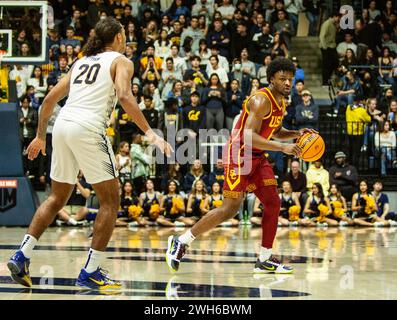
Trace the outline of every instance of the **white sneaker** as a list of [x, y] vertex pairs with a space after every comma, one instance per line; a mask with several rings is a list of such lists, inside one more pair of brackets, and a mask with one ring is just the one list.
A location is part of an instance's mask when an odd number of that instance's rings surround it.
[[348, 222], [344, 221], [340, 221], [339, 224], [339, 226], [343, 227], [348, 225]]
[[56, 222], [56, 226], [60, 227], [64, 225], [62, 224], [64, 224], [62, 220], [57, 219]]
[[390, 226], [395, 227], [393, 226], [397, 226], [397, 221], [392, 220], [388, 220], [388, 221], [390, 225]]
[[228, 221], [224, 221], [226, 222], [223, 222], [218, 226], [223, 227], [231, 227], [232, 225], [232, 223]]
[[374, 222], [374, 227], [383, 227], [386, 225], [382, 222], [376, 221], [378, 222]]
[[128, 223], [128, 227], [131, 228], [138, 227], [139, 225], [140, 224], [136, 221], [135, 221]]
[[289, 226], [294, 227], [299, 225], [298, 221], [293, 221], [289, 223]]
[[185, 227], [185, 223], [179, 221], [175, 221], [175, 223], [174, 221], [175, 227]]

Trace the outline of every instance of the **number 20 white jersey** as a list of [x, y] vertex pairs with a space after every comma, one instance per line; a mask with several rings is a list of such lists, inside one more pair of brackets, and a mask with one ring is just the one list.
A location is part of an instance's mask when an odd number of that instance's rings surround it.
[[109, 119], [117, 101], [116, 93], [114, 83], [111, 76], [110, 70], [112, 63], [117, 57], [122, 55], [117, 52], [112, 51], [98, 54], [94, 56], [84, 57], [75, 62], [71, 75], [69, 95], [65, 105], [61, 110], [58, 118], [61, 119], [74, 122], [92, 131], [103, 134], [108, 125]]

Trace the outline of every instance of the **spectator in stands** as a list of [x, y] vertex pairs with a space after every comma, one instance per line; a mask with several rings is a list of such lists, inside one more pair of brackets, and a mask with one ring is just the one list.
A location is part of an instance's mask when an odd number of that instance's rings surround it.
[[39, 56], [41, 53], [41, 30], [37, 28], [34, 28], [32, 31], [31, 50], [31, 55], [35, 56]]
[[395, 82], [393, 76], [393, 59], [391, 56], [390, 49], [387, 47], [383, 47], [381, 51], [381, 55], [378, 59], [379, 70], [379, 74], [378, 79], [379, 83], [383, 84], [387, 83], [393, 86], [393, 92], [394, 90], [394, 86]]
[[[183, 175], [181, 171], [181, 167], [179, 163], [172, 163], [167, 165], [166, 171], [163, 173], [161, 181], [161, 190], [166, 190], [169, 181], [175, 181], [179, 190], [181, 190], [181, 189], [183, 185]], [[180, 191], [182, 196], [186, 199], [186, 194], [182, 191]]]
[[183, 1], [181, 0], [174, 0], [169, 8], [165, 13], [170, 16], [172, 20], [178, 20], [179, 16], [181, 15], [190, 16], [190, 11]]
[[[226, 85], [222, 87], [221, 81], [217, 74], [211, 74], [208, 86], [204, 91], [202, 95], [202, 102], [206, 109], [206, 124], [208, 129], [216, 128], [217, 130], [221, 130], [224, 126], [224, 113], [223, 108], [226, 101], [226, 93], [224, 88]], [[212, 56], [210, 61], [212, 61], [217, 57]]]
[[205, 39], [201, 39], [199, 42], [199, 48], [195, 53], [195, 55], [200, 57], [201, 61], [200, 64], [206, 68], [209, 63], [209, 59], [211, 55], [211, 51], [208, 47], [207, 42]]
[[[219, 61], [219, 66], [227, 72], [227, 73], [230, 72], [229, 63], [226, 57], [223, 56], [219, 54], [219, 51], [216, 46], [212, 46], [210, 50], [211, 50], [211, 55], [214, 55], [218, 57]], [[211, 63], [209, 62], [206, 69], [208, 75], [209, 74], [210, 74], [211, 67]]]
[[384, 31], [382, 35], [382, 47], [385, 48], [385, 47], [389, 48], [393, 56], [394, 54], [394, 57], [397, 53], [397, 45], [393, 40], [392, 42], [390, 34], [386, 31]]
[[28, 85], [25, 93], [30, 99], [31, 103], [30, 103], [32, 108], [36, 110], [38, 110], [41, 105], [41, 104], [36, 94], [34, 86]]
[[392, 129], [395, 133], [397, 137], [397, 99], [392, 99], [389, 106], [388, 115], [387, 119], [390, 123]]
[[206, 111], [204, 106], [200, 102], [200, 95], [197, 91], [193, 91], [190, 96], [190, 104], [183, 108], [183, 120], [184, 128], [192, 130], [197, 137], [199, 134], [199, 129], [206, 129]]
[[193, 41], [191, 48], [191, 50], [195, 53], [199, 48], [199, 44], [201, 39], [205, 38], [205, 35], [199, 27], [198, 22], [199, 22], [198, 17], [199, 16], [192, 16], [191, 20], [190, 21], [190, 27], [184, 30], [181, 36], [181, 42], [183, 43], [186, 38], [187, 37], [191, 37]]
[[76, 59], [77, 61], [77, 55], [75, 53], [74, 49], [72, 45], [67, 45], [65, 54], [67, 61], [69, 70], [74, 63]]
[[176, 21], [174, 21], [172, 25], [173, 26], [172, 30], [173, 29], [169, 35], [169, 38], [172, 43], [173, 44], [178, 46], [178, 49], [181, 44], [181, 38], [183, 30], [183, 28], [181, 24], [177, 19]]
[[375, 146], [377, 151], [380, 155], [381, 165], [381, 175], [386, 177], [387, 169], [393, 163], [394, 167], [397, 164], [395, 152], [396, 146], [396, 136], [394, 132], [390, 130], [390, 122], [385, 120], [379, 128], [379, 131], [375, 133], [375, 140], [374, 138]]
[[208, 85], [208, 76], [205, 70], [200, 67], [201, 65], [201, 60], [199, 56], [192, 56], [190, 59], [191, 64], [191, 68], [187, 70], [184, 74], [183, 81], [184, 79], [184, 85], [190, 87], [192, 92], [193, 91], [197, 91], [196, 90], [201, 94], [206, 86]]
[[66, 56], [61, 55], [58, 59], [58, 68], [54, 69], [49, 75], [47, 81], [48, 85], [53, 84], [51, 85], [56, 85], [60, 80], [62, 78], [68, 73], [69, 69], [67, 60]]
[[33, 166], [31, 162], [27, 160], [27, 155], [26, 150], [31, 141], [35, 138], [38, 122], [38, 114], [36, 110], [31, 107], [31, 101], [29, 97], [25, 95], [20, 99], [20, 103], [21, 107], [18, 111], [18, 116], [20, 127], [20, 134], [24, 156], [24, 164], [25, 172], [29, 172]]
[[70, 26], [66, 28], [66, 38], [61, 40], [60, 43], [60, 49], [61, 53], [66, 53], [66, 46], [68, 45], [72, 45], [74, 49], [75, 52], [78, 53], [81, 51], [81, 42], [75, 38], [75, 29], [71, 26]]
[[357, 46], [353, 41], [353, 34], [350, 32], [346, 32], [344, 36], [344, 41], [339, 43], [336, 48], [339, 58], [340, 62], [345, 57], [347, 49], [351, 49], [354, 53], [355, 56], [357, 56]]
[[27, 33], [25, 29], [20, 29], [17, 34], [17, 38], [13, 40], [13, 47], [12, 52], [14, 56], [16, 56], [20, 55], [22, 43], [28, 43], [28, 37]]
[[128, 226], [147, 226], [147, 221], [143, 218], [141, 210], [142, 210], [139, 204], [139, 199], [136, 194], [132, 183], [128, 180], [123, 183], [121, 190], [120, 203], [122, 214], [122, 218], [116, 221], [116, 225], [121, 225], [120, 220], [121, 220], [126, 217], [128, 217], [128, 220], [132, 221]]
[[[286, 174], [285, 180], [289, 181], [292, 187], [293, 194], [298, 198], [301, 204], [303, 204], [306, 202], [307, 194], [307, 182], [306, 175], [300, 171], [300, 164], [298, 160], [293, 160], [290, 165], [290, 172]], [[300, 206], [303, 207], [303, 205]]]
[[171, 45], [172, 45], [168, 38], [168, 34], [167, 30], [163, 29], [160, 32], [159, 38], [154, 42], [155, 52], [155, 56], [157, 56], [164, 60], [171, 54]]
[[363, 180], [359, 185], [359, 192], [355, 193], [352, 198], [352, 208], [354, 220], [354, 223], [359, 226], [372, 227], [379, 227], [390, 226], [389, 222], [377, 216], [378, 209], [374, 198], [368, 191], [368, 186], [367, 182]]
[[186, 63], [188, 63], [190, 62], [189, 58], [193, 55], [192, 48], [193, 40], [190, 36], [186, 36], [183, 42], [182, 43], [182, 47], [181, 45], [179, 56], [185, 59]]
[[159, 35], [157, 23], [155, 20], [151, 20], [147, 22], [146, 26], [147, 27], [142, 30], [142, 36], [143, 42], [142, 44], [144, 48], [146, 48], [150, 45], [153, 45], [156, 40], [158, 39]]
[[243, 102], [246, 95], [239, 89], [240, 85], [240, 81], [234, 78], [231, 82], [230, 88], [227, 92], [227, 102], [225, 106], [226, 128], [231, 131], [233, 128], [233, 122], [235, 117], [240, 114], [242, 107]]
[[209, 211], [204, 205], [205, 201], [208, 196], [207, 193], [208, 193], [206, 185], [202, 179], [198, 179], [193, 182], [191, 191], [189, 195], [186, 210], [186, 217], [190, 218], [197, 221], [205, 214]]
[[374, 155], [374, 145], [373, 145], [375, 133], [382, 124], [387, 117], [386, 112], [384, 114], [382, 111], [377, 109], [377, 98], [371, 98], [366, 101], [366, 108], [367, 112], [371, 119], [369, 125], [365, 127], [364, 140], [363, 146], [361, 151], [367, 151], [369, 145], [370, 146], [371, 154]]
[[253, 95], [254, 93], [260, 89], [260, 84], [259, 79], [255, 78], [254, 77], [251, 81], [247, 96]]
[[258, 69], [256, 77], [259, 79], [261, 87], [266, 87], [269, 85], [267, 77], [267, 69], [272, 60], [270, 54], [268, 54], [264, 56], [264, 58], [263, 65]]
[[236, 32], [232, 33], [231, 42], [231, 58], [233, 58], [240, 57], [242, 52], [245, 48], [249, 48], [251, 44], [251, 38], [248, 32], [246, 22], [242, 21], [238, 23]]
[[331, 14], [329, 18], [322, 24], [320, 32], [320, 47], [322, 54], [322, 83], [324, 86], [328, 86], [328, 82], [330, 79], [333, 72], [336, 68], [338, 63], [337, 57], [336, 46], [336, 37], [337, 27], [339, 24], [340, 18], [339, 14], [335, 12]]
[[[73, 29], [73, 36], [75, 36], [83, 39], [87, 37], [88, 33], [88, 27], [83, 18], [80, 10], [76, 8], [76, 9], [73, 10], [72, 16], [67, 17], [64, 21], [62, 25], [60, 26], [62, 35], [65, 34], [64, 32], [66, 31], [66, 35], [68, 38], [68, 28], [72, 27]], [[78, 49], [77, 53], [80, 51]], [[74, 45], [75, 49], [77, 48]]]
[[116, 169], [118, 170], [119, 174], [119, 178], [121, 182], [123, 184], [127, 181], [131, 180], [132, 162], [130, 154], [130, 148], [129, 143], [125, 141], [121, 141], [119, 145], [119, 147], [115, 157], [116, 163]]
[[271, 30], [269, 22], [265, 22], [262, 27], [262, 29], [260, 33], [256, 33], [252, 38], [253, 46], [255, 54], [254, 56], [255, 62], [260, 63], [267, 55], [271, 54], [271, 52], [273, 45], [273, 35], [271, 35]]
[[171, 91], [173, 86], [175, 82], [179, 80], [180, 82], [182, 79], [182, 75], [180, 71], [175, 69], [173, 60], [174, 59], [170, 57], [166, 59], [166, 68], [162, 73], [162, 100], [166, 100], [168, 97], [170, 91]]
[[345, 74], [348, 69], [351, 69], [348, 67], [355, 65], [357, 65], [357, 61], [356, 56], [353, 50], [351, 49], [347, 49], [343, 59], [340, 61], [339, 68], [338, 70], [342, 68], [343, 66], [344, 70], [340, 70], [341, 73]]
[[145, 153], [145, 149], [142, 145], [142, 136], [139, 132], [132, 135], [132, 142], [130, 150], [130, 154], [132, 162], [134, 165], [131, 176], [136, 190], [139, 192], [143, 189], [144, 181], [148, 175], [149, 171], [149, 167], [150, 157]]
[[335, 155], [335, 165], [331, 166], [329, 170], [329, 180], [331, 185], [336, 184], [340, 190], [343, 196], [347, 199], [351, 199], [357, 184], [358, 176], [357, 170], [354, 166], [350, 165], [346, 162], [346, 155], [343, 151], [338, 151]]
[[35, 96], [42, 102], [44, 98], [47, 91], [47, 81], [43, 76], [42, 70], [40, 66], [35, 66], [32, 73], [30, 78], [27, 82], [27, 84], [33, 86], [35, 90]]
[[20, 50], [17, 56], [22, 57], [29, 57], [33, 54], [31, 54], [30, 45], [28, 42], [23, 42], [20, 47]]
[[391, 88], [387, 88], [382, 95], [379, 100], [379, 110], [383, 112], [381, 113], [387, 113], [391, 100], [395, 98], [393, 93], [393, 89]]
[[148, 178], [145, 182], [145, 192], [142, 192], [139, 197], [139, 204], [143, 210], [143, 216], [147, 221], [149, 225], [153, 225], [156, 222], [160, 215], [160, 203], [162, 200], [162, 196], [160, 192], [155, 190], [154, 181]]
[[381, 12], [377, 9], [376, 8], [376, 1], [370, 1], [369, 4], [368, 13], [371, 20], [375, 20], [376, 17], [381, 15]]
[[214, 12], [214, 8], [211, 1], [211, 4], [210, 2], [206, 0], [197, 0], [195, 5], [193, 5], [192, 10], [192, 16], [198, 16], [203, 15], [209, 22], [212, 17]]
[[224, 88], [226, 88], [229, 81], [229, 79], [226, 70], [221, 67], [219, 63], [219, 57], [215, 55], [211, 55], [210, 60], [210, 64], [207, 68], [207, 74], [211, 76], [215, 74], [217, 76], [220, 83]]
[[176, 181], [170, 180], [160, 202], [160, 209], [161, 213], [159, 217], [156, 222], [161, 226], [170, 227], [175, 227], [190, 226], [195, 223], [189, 219], [184, 217], [185, 209], [185, 205], [182, 197], [179, 193], [178, 185]]
[[278, 57], [284, 57], [288, 58], [289, 54], [288, 48], [287, 47], [283, 38], [281, 38], [279, 33], [275, 31], [273, 39], [273, 44], [271, 50], [271, 55], [272, 59], [274, 59]]
[[209, 31], [206, 37], [207, 42], [211, 47], [215, 46], [219, 51], [220, 55], [221, 55], [227, 58], [229, 57], [230, 35], [229, 33], [224, 26], [221, 19], [215, 19], [213, 22], [213, 30]]
[[146, 108], [142, 110], [142, 112], [150, 126], [153, 128], [159, 128], [159, 112], [154, 107], [153, 98], [149, 95], [143, 97], [145, 107]]
[[275, 9], [272, 13], [270, 19], [270, 24], [273, 26], [279, 20], [278, 16], [278, 12], [281, 10], [285, 10], [284, 1], [282, 0], [276, 0], [275, 7]]
[[203, 33], [206, 36], [208, 32], [208, 28], [209, 20], [207, 20], [205, 15], [199, 15], [198, 18], [198, 26], [199, 28]]
[[244, 96], [248, 95], [251, 81], [251, 77], [250, 73], [248, 73], [249, 69], [245, 67], [245, 72], [243, 72], [243, 66], [240, 58], [237, 58], [233, 60], [233, 66], [232, 71], [228, 76], [231, 83], [234, 80], [238, 80], [238, 83], [241, 84], [241, 90], [244, 95]]
[[[296, 106], [296, 116], [295, 114], [296, 124], [298, 129], [307, 128], [312, 128], [318, 131], [318, 123], [319, 111], [318, 107], [312, 100], [311, 94], [309, 90], [303, 90], [302, 95], [303, 103]], [[329, 190], [328, 189], [323, 190]]]
[[118, 124], [120, 139], [122, 141], [126, 141], [129, 143], [133, 142], [132, 141], [132, 136], [133, 134], [138, 132], [138, 129], [133, 120], [127, 113], [123, 108], [120, 108], [118, 114]]
[[63, 224], [76, 226], [82, 223], [80, 221], [84, 219], [88, 213], [88, 210], [86, 206], [87, 199], [91, 196], [92, 186], [86, 182], [85, 178], [81, 170], [78, 174], [76, 183], [69, 199], [66, 205], [58, 214], [58, 218], [57, 225], [62, 226]]
[[291, 48], [291, 39], [292, 37], [296, 32], [294, 25], [294, 24], [289, 18], [288, 20], [287, 12], [284, 10], [279, 10], [278, 13], [278, 20], [273, 26], [273, 28], [274, 32], [278, 32], [280, 34], [280, 38], [285, 42], [287, 49]]
[[386, 194], [382, 192], [383, 188], [383, 184], [381, 180], [376, 180], [373, 185], [373, 190], [371, 194], [373, 197], [375, 199], [378, 211], [377, 212], [377, 216], [384, 220], [388, 220], [391, 226], [395, 226], [396, 225], [397, 217], [396, 213], [390, 211], [389, 199], [387, 195], [388, 194]]
[[255, 63], [249, 60], [249, 55], [248, 50], [247, 48], [243, 48], [241, 52], [241, 56], [242, 72], [248, 75], [250, 75], [253, 79], [256, 75], [256, 68]]
[[183, 86], [181, 81], [177, 80], [173, 85], [172, 89], [169, 93], [167, 98], [167, 102], [171, 101], [169, 100], [174, 100], [176, 101], [178, 110], [180, 110], [184, 103], [182, 93]]
[[337, 185], [336, 184], [332, 184], [329, 190], [328, 200], [330, 204], [332, 212], [330, 216], [327, 218], [337, 221], [339, 224], [339, 226], [353, 225], [354, 224], [353, 220], [348, 217], [347, 214], [348, 210], [347, 203], [345, 197], [343, 197]]
[[[332, 212], [331, 207], [328, 199], [325, 195], [321, 183], [314, 183], [312, 188], [311, 193], [306, 202], [304, 208], [304, 213], [311, 221], [313, 223], [308, 225], [316, 225], [321, 227], [330, 225], [331, 226], [335, 226], [338, 224], [335, 220], [325, 217]], [[320, 208], [321, 204], [325, 211], [324, 213]]]
[[324, 191], [324, 195], [326, 196], [328, 195], [329, 185], [329, 174], [327, 170], [323, 167], [323, 164], [321, 159], [319, 159], [310, 165], [310, 166], [306, 173], [307, 185], [307, 190], [311, 190], [313, 185], [316, 183], [322, 184], [321, 185]]
[[305, 9], [305, 15], [309, 22], [309, 31], [308, 36], [316, 36], [317, 34], [317, 27], [321, 3], [317, 1], [309, 0], [303, 0], [303, 5]]
[[222, 0], [222, 3], [217, 9], [221, 14], [223, 18], [223, 22], [226, 26], [233, 18], [233, 16], [236, 9], [233, 4], [230, 0]]
[[[158, 83], [161, 79], [161, 67], [162, 63], [161, 58], [157, 57], [153, 57], [155, 56], [149, 54], [145, 57], [141, 59], [141, 67], [142, 73], [141, 78], [144, 84], [149, 83], [154, 83], [157, 85]], [[146, 62], [142, 62], [146, 57]], [[154, 46], [153, 49], [154, 51]]]
[[128, 25], [131, 22], [135, 22], [136, 20], [132, 15], [132, 7], [129, 3], [125, 4], [123, 9], [123, 13], [119, 21], [124, 26]]
[[294, 86], [297, 80], [303, 80], [304, 82], [305, 74], [303, 68], [299, 65], [299, 61], [298, 60], [295, 56], [291, 58], [291, 59], [295, 67], [295, 74], [293, 82], [293, 84]]
[[209, 185], [213, 185], [213, 183], [217, 182], [220, 184], [221, 190], [222, 190], [224, 179], [225, 179], [224, 166], [222, 158], [218, 158], [220, 159], [217, 159], [214, 169], [209, 173], [209, 179], [208, 177]]
[[[185, 59], [179, 56], [179, 46], [174, 44], [172, 45], [171, 46], [171, 55], [166, 58], [172, 58], [173, 60], [175, 70], [178, 70], [183, 75], [187, 68], [186, 61]], [[164, 60], [162, 67], [162, 69], [165, 69], [166, 67], [166, 61]]]
[[334, 112], [332, 116], [337, 117], [341, 104], [344, 103], [348, 105], [353, 105], [354, 101], [359, 98], [357, 97], [362, 97], [362, 89], [361, 85], [359, 81], [356, 77], [353, 71], [348, 71], [342, 80], [343, 84], [340, 90], [337, 90], [336, 94]]
[[200, 180], [204, 182], [205, 185], [208, 185], [208, 176], [206, 172], [205, 172], [202, 164], [200, 160], [196, 159], [198, 160], [194, 160], [193, 164], [192, 164], [189, 172], [185, 175], [183, 183], [183, 190], [184, 190], [186, 194], [191, 192], [193, 187], [194, 183]]
[[137, 48], [142, 49], [142, 36], [137, 27], [136, 23], [132, 21], [130, 21], [127, 26], [125, 33], [126, 33], [126, 44], [135, 42], [137, 44]]

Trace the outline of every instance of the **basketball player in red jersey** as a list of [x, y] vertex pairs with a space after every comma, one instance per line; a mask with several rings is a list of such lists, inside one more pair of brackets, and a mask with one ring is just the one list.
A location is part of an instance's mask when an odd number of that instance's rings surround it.
[[[277, 190], [277, 182], [267, 159], [265, 151], [280, 151], [288, 155], [299, 156], [301, 151], [297, 144], [286, 144], [270, 140], [272, 138], [283, 141], [295, 139], [307, 132], [316, 132], [310, 129], [287, 130], [282, 127], [282, 121], [286, 110], [284, 99], [289, 96], [295, 71], [295, 67], [291, 61], [285, 58], [279, 58], [271, 62], [267, 70], [269, 87], [258, 90], [244, 102], [243, 111], [224, 150], [227, 158], [225, 164], [224, 200], [222, 206], [209, 212], [190, 230], [180, 236], [169, 236], [168, 241], [168, 248], [166, 254], [166, 261], [171, 271], [176, 272], [187, 248], [197, 236], [215, 227], [224, 221], [235, 216], [244, 198], [244, 191], [254, 192], [263, 205], [264, 209], [262, 219], [262, 244], [259, 257], [254, 268], [255, 273], [273, 272], [278, 273], [293, 273], [293, 268], [284, 265], [272, 256], [272, 248], [277, 229], [280, 206], [280, 201]], [[244, 172], [244, 167], [248, 161], [251, 167], [250, 172]], [[244, 166], [240, 159], [244, 159]]]

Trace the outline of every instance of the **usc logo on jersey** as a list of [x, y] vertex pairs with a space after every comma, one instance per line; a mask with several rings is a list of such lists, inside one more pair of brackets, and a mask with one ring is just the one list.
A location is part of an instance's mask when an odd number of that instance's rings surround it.
[[233, 180], [234, 180], [238, 177], [237, 176], [234, 169], [231, 169], [229, 173], [230, 178]]
[[272, 116], [269, 126], [270, 127], [274, 128], [278, 127], [281, 123], [283, 118], [283, 116]]
[[193, 110], [192, 110], [188, 113], [188, 117], [190, 121], [198, 121], [199, 117], [201, 112], [200, 111], [196, 111], [196, 112]]

